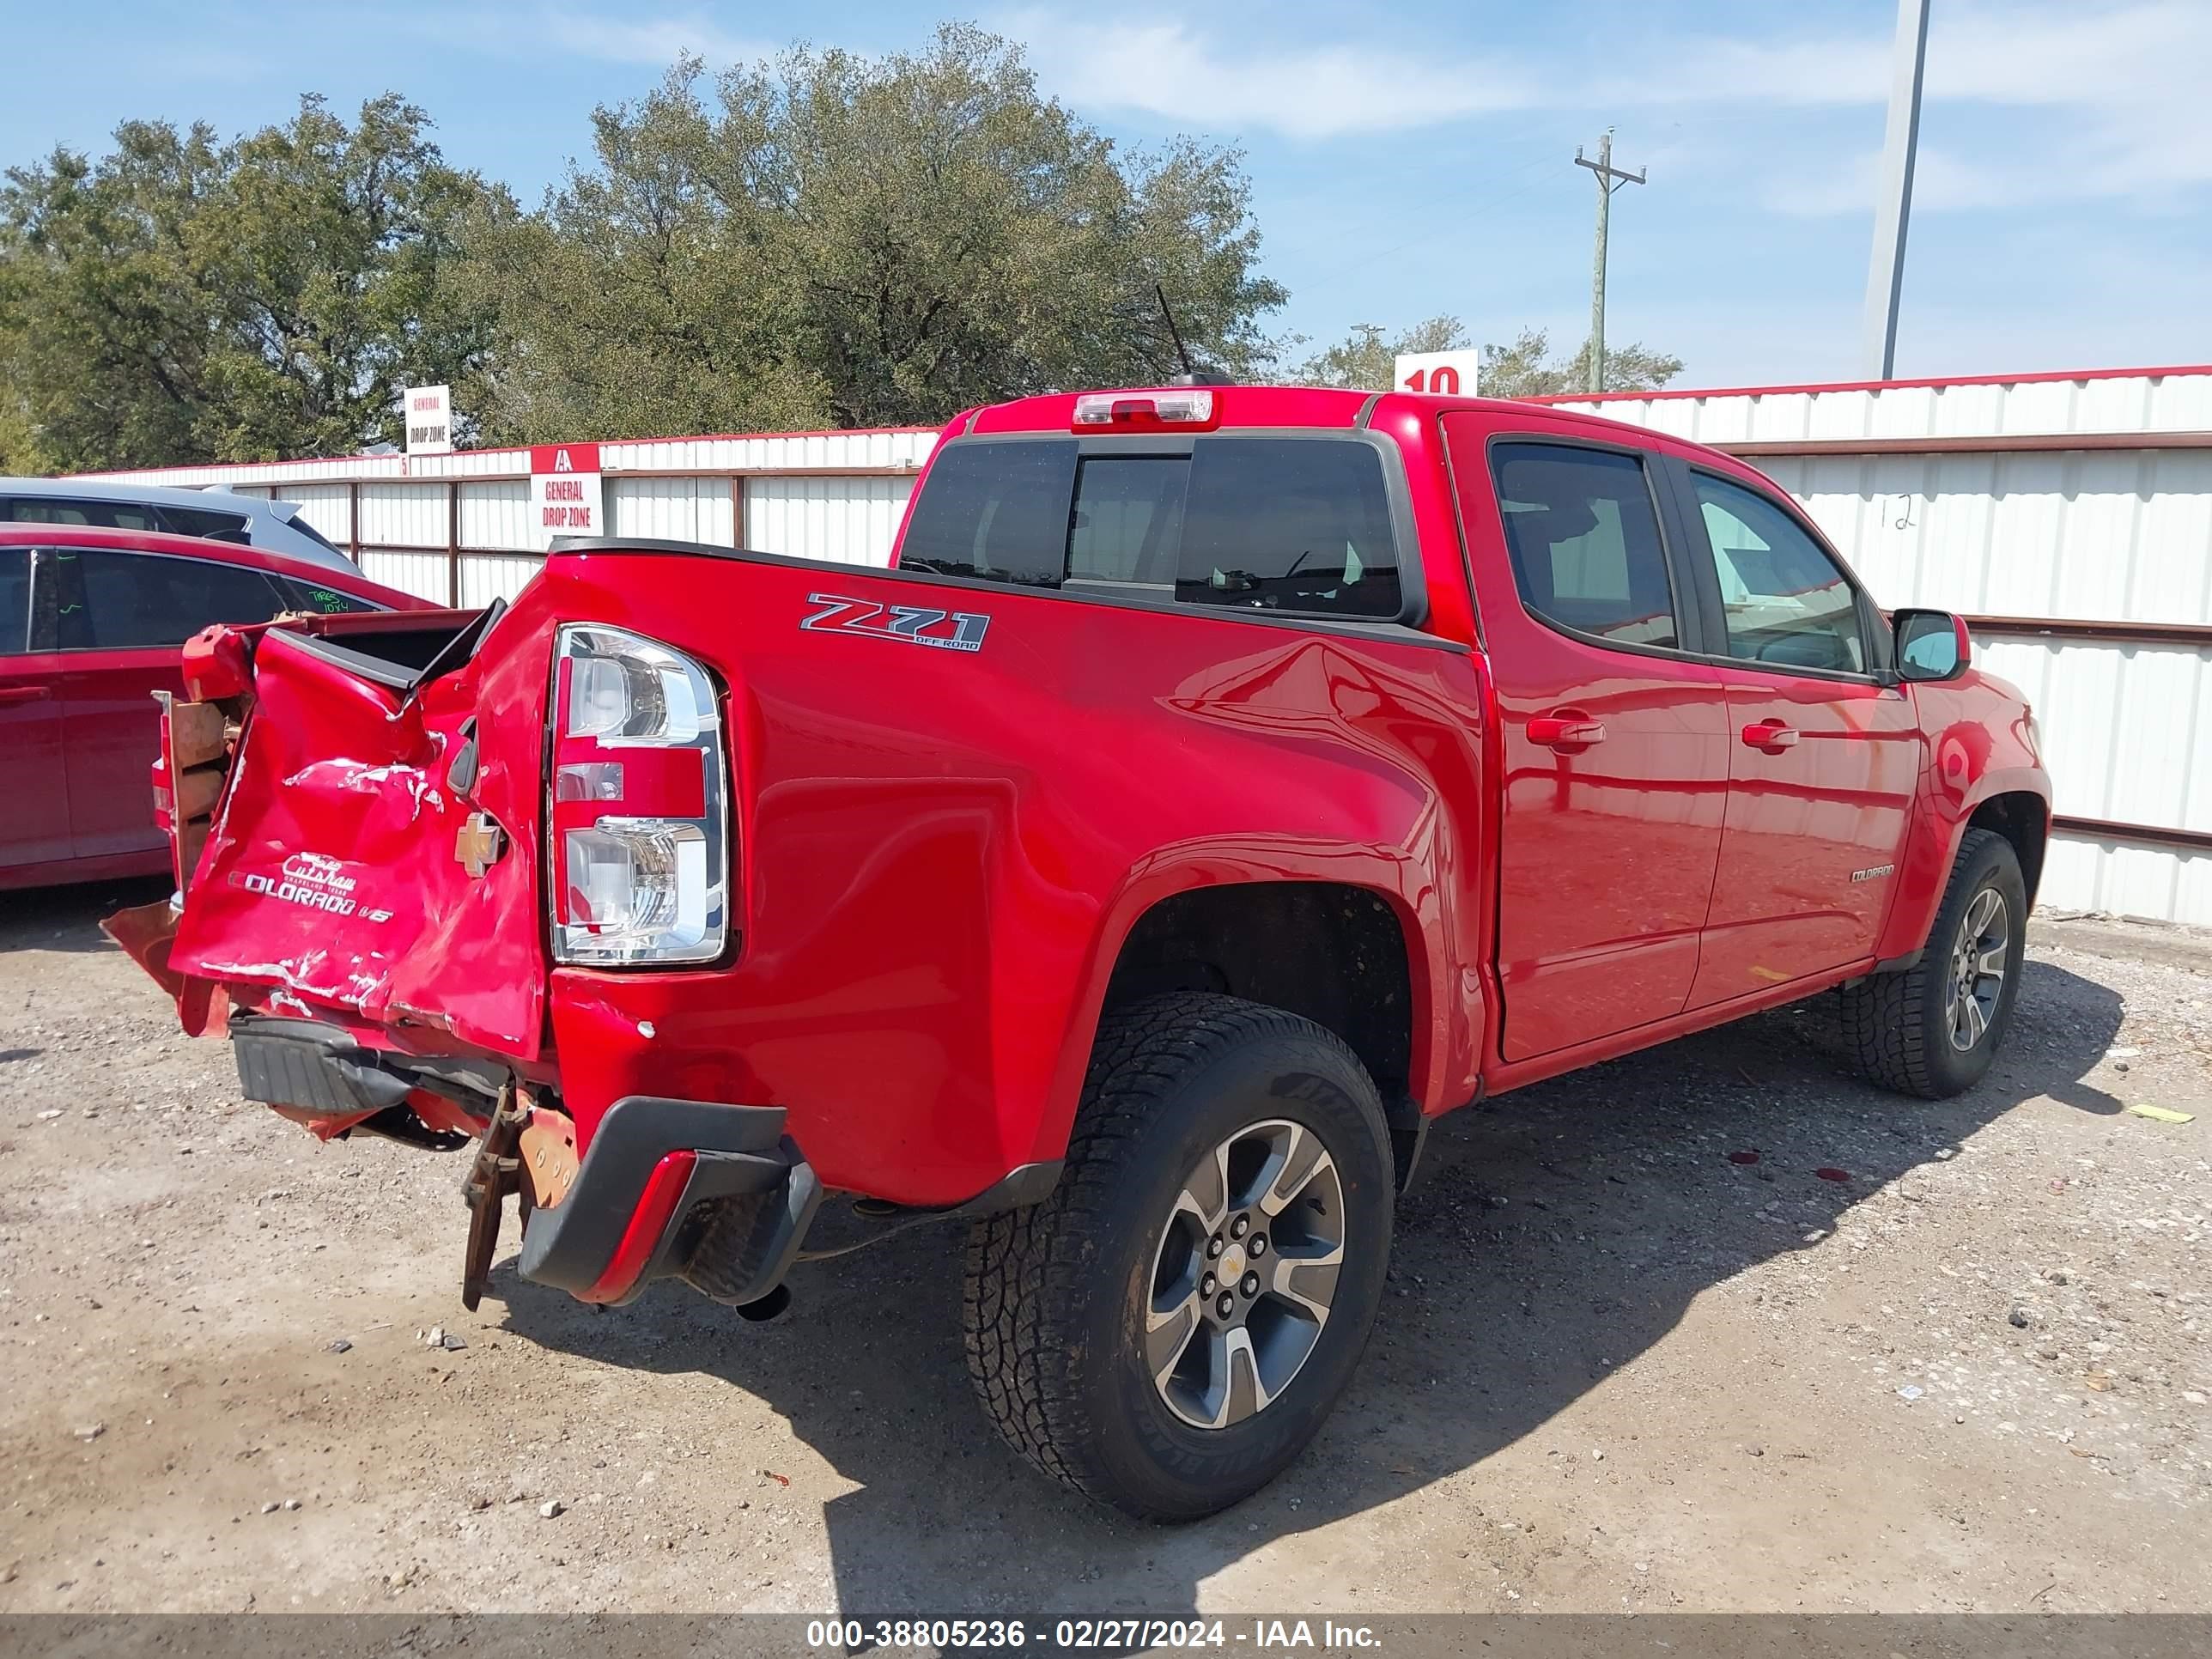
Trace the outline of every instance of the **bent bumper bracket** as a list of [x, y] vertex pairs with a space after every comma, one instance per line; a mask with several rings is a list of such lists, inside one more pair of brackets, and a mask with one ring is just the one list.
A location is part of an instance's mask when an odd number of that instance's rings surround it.
[[[516, 1154], [519, 1135], [531, 1116], [527, 1108], [518, 1105], [515, 1091], [511, 1083], [501, 1089], [492, 1117], [463, 1184], [463, 1197], [471, 1214], [465, 1254], [462, 1299], [465, 1309], [475, 1311], [488, 1285], [492, 1259], [495, 1251], [506, 1194], [522, 1192], [520, 1158]], [[529, 1222], [526, 1195], [522, 1219], [526, 1237]]]
[[[631, 1095], [616, 1102], [603, 1116], [562, 1202], [532, 1213], [519, 1265], [523, 1277], [595, 1302], [624, 1304], [660, 1277], [683, 1277], [716, 1299], [742, 1304], [769, 1294], [790, 1267], [823, 1196], [819, 1178], [784, 1132], [784, 1109]], [[635, 1236], [635, 1226], [653, 1183], [681, 1174], [683, 1185], [664, 1217], [647, 1238]]]

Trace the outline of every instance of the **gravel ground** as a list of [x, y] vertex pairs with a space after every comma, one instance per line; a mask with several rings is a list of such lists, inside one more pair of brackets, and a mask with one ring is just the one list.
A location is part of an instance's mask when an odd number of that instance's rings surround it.
[[[326, 1147], [238, 1097], [226, 1048], [180, 1036], [167, 1004], [93, 926], [143, 889], [0, 897], [0, 1602], [4, 1610], [451, 1609], [927, 1612], [2212, 1610], [2207, 1209], [2212, 1209], [2212, 944], [2174, 931], [2081, 921], [2039, 923], [2010, 1048], [1972, 1096], [1933, 1106], [1882, 1095], [1843, 1073], [1826, 1004], [1784, 1011], [1508, 1097], [1438, 1126], [1427, 1178], [1403, 1211], [1389, 1304], [1357, 1382], [1314, 1449], [1270, 1491], [1211, 1522], [1171, 1530], [1122, 1523], [1046, 1485], [997, 1444], [971, 1401], [957, 1351], [957, 1237], [928, 1230], [797, 1276], [794, 1314], [757, 1328], [675, 1286], [605, 1315], [499, 1271], [477, 1316], [459, 1307], [461, 1162], [374, 1140]], [[2177, 1125], [2125, 1114], [2142, 1101], [2198, 1115]]]

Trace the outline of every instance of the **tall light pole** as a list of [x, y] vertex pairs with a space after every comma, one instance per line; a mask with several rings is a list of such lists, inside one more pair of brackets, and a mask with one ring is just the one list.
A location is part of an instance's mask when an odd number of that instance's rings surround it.
[[1592, 170], [1599, 188], [1596, 217], [1592, 285], [1592, 321], [1585, 388], [1593, 394], [1605, 391], [1605, 309], [1610, 198], [1615, 189], [1626, 183], [1645, 184], [1644, 172], [1632, 173], [1613, 167], [1611, 163], [1613, 129], [1608, 128], [1600, 139], [1598, 157], [1595, 161], [1585, 159], [1578, 145], [1575, 164]]
[[1899, 0], [1893, 79], [1867, 293], [1863, 356], [1863, 372], [1869, 379], [1887, 380], [1893, 377], [1896, 340], [1925, 64], [1928, 26], [1928, 0]]

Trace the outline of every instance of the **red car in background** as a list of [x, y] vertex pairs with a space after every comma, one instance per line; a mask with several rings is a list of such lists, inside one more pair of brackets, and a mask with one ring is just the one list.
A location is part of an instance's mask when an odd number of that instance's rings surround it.
[[179, 647], [210, 623], [266, 622], [277, 614], [429, 609], [424, 601], [364, 579], [254, 548], [167, 533], [62, 525], [0, 524], [0, 890], [161, 872], [170, 866], [169, 842], [155, 823], [149, 771], [159, 751], [155, 691], [183, 692]]

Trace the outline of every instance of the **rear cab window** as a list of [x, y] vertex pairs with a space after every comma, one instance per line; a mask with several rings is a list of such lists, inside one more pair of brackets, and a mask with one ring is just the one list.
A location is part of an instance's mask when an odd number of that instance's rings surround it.
[[1380, 440], [1334, 432], [1307, 437], [1211, 434], [1185, 439], [992, 438], [950, 443], [934, 461], [901, 543], [900, 567], [945, 575], [1237, 611], [1371, 622], [1401, 621], [1419, 585], [1401, 580], [1401, 533]]

